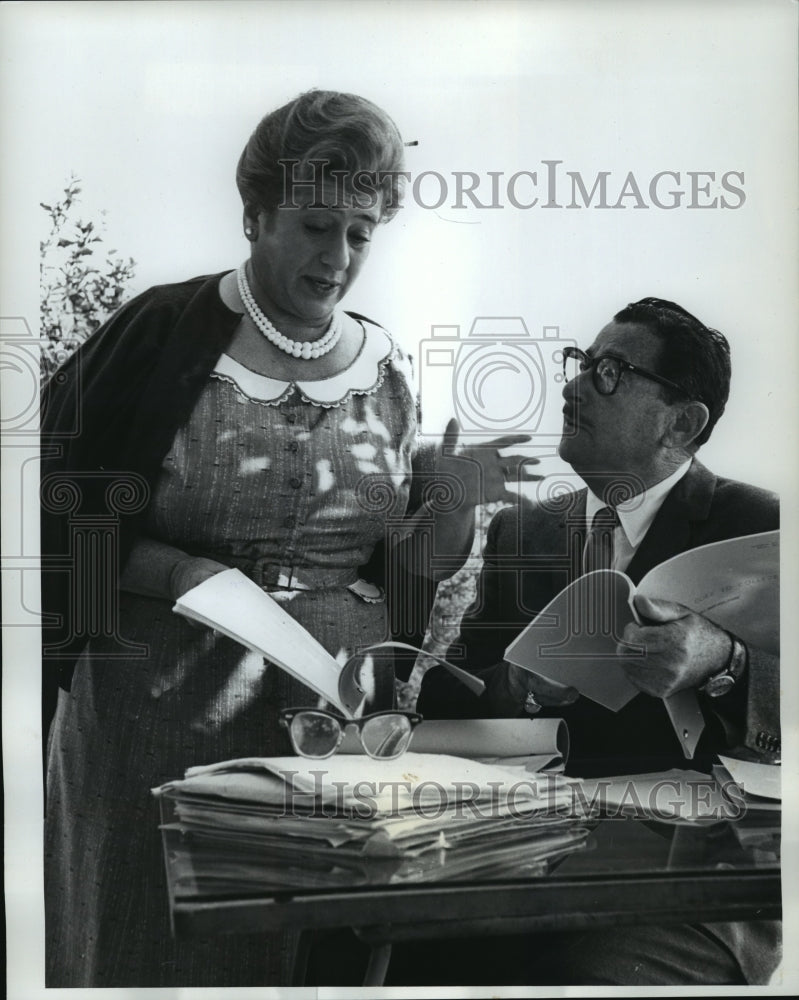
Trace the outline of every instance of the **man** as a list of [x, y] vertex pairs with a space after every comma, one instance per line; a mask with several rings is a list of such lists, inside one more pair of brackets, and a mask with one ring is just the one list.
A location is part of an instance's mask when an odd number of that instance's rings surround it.
[[[560, 454], [589, 487], [548, 504], [522, 503], [497, 514], [490, 525], [476, 601], [463, 619], [460, 636], [447, 656], [485, 679], [487, 691], [478, 699], [437, 667], [426, 674], [417, 707], [425, 717], [519, 716], [530, 710], [567, 719], [572, 741], [572, 772], [583, 776], [657, 770], [686, 763], [662, 698], [687, 688], [696, 691], [707, 723], [694, 764], [709, 763], [714, 752], [743, 747], [767, 761], [779, 758], [779, 662], [776, 656], [750, 646], [679, 604], [635, 598], [644, 625], [627, 625], [622, 642], [643, 647], [643, 655], [619, 660], [640, 694], [615, 714], [565, 688], [502, 661], [505, 649], [527, 623], [591, 561], [625, 571], [636, 584], [648, 570], [680, 552], [719, 540], [773, 530], [779, 527], [778, 499], [772, 493], [712, 475], [694, 456], [723, 412], [729, 391], [730, 363], [728, 341], [674, 303], [648, 297], [620, 311], [585, 353], [567, 349], [566, 365], [576, 362], [576, 370], [564, 388], [564, 420]], [[634, 930], [644, 938], [637, 945], [650, 953], [632, 979], [628, 979], [633, 933], [596, 935], [577, 950], [589, 963], [606, 962], [611, 970], [581, 981], [573, 963], [562, 982], [688, 983], [765, 982], [776, 959], [776, 927], [734, 924]], [[685, 957], [684, 969], [658, 957], [664, 947]], [[551, 955], [562, 954], [550, 941]]]
[[726, 404], [730, 377], [729, 347], [723, 335], [709, 329], [676, 304], [647, 298], [619, 312], [585, 353], [572, 350], [565, 366], [576, 362], [578, 373], [564, 386], [564, 430], [559, 453], [590, 487], [540, 506], [525, 502], [497, 513], [489, 528], [477, 599], [462, 621], [460, 636], [447, 656], [484, 678], [488, 690], [479, 700], [437, 667], [426, 675], [417, 707], [426, 716], [521, 715], [541, 704], [572, 722], [573, 758], [596, 773], [623, 762], [634, 771], [685, 762], [661, 698], [686, 688], [697, 689], [708, 725], [698, 748], [699, 757], [728, 747], [745, 746], [756, 752], [779, 753], [779, 658], [745, 646], [703, 617], [675, 604], [636, 599], [637, 611], [649, 624], [626, 628], [624, 642], [645, 647], [646, 655], [619, 661], [642, 693], [617, 714], [581, 699], [569, 705], [577, 694], [503, 662], [504, 650], [538, 612], [584, 568], [587, 542], [583, 527], [614, 498], [618, 524], [610, 529], [611, 567], [625, 571], [636, 584], [653, 567], [682, 551], [725, 539], [779, 528], [778, 497], [758, 488], [716, 477], [693, 456], [708, 439]]

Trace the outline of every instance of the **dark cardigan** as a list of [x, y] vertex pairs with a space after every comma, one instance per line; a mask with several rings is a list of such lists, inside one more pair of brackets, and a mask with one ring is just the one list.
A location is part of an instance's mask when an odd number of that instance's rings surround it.
[[[55, 706], [58, 684], [68, 689], [76, 660], [90, 636], [116, 630], [117, 579], [128, 557], [160, 469], [178, 428], [187, 420], [217, 360], [227, 347], [241, 316], [225, 306], [217, 290], [222, 273], [152, 288], [133, 299], [109, 320], [59, 369], [43, 390], [41, 434], [41, 514], [44, 735]], [[436, 587], [420, 577], [404, 593], [413, 592], [421, 607], [413, 620], [426, 620]], [[385, 555], [380, 545], [363, 574], [382, 583], [385, 577]], [[412, 492], [410, 510], [420, 503], [417, 486]], [[397, 632], [395, 637], [413, 641], [421, 637]], [[356, 319], [372, 322], [353, 312]]]
[[[58, 683], [68, 688], [76, 658], [91, 635], [115, 631], [116, 579], [126, 561], [161, 464], [179, 426], [184, 423], [217, 360], [229, 342], [241, 317], [223, 305], [217, 289], [221, 274], [149, 289], [121, 308], [52, 377], [41, 394], [41, 502], [43, 703], [46, 722], [54, 709]], [[95, 558], [90, 555], [96, 545], [104, 551]]]

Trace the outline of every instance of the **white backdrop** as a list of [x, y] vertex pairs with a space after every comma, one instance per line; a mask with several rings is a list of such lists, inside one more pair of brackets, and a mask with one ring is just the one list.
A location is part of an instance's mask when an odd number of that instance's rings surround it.
[[[795, 41], [786, 3], [686, 3], [411, 3], [357, 2], [349, 5], [309, 0], [299, 3], [31, 4], [4, 12], [4, 148], [13, 168], [3, 172], [4, 194], [14, 210], [4, 262], [4, 302], [13, 299], [35, 276], [34, 243], [46, 222], [38, 203], [56, 198], [71, 171], [83, 180], [82, 209], [94, 220], [105, 209], [110, 244], [137, 261], [136, 289], [233, 266], [246, 255], [233, 172], [244, 141], [262, 114], [309, 87], [351, 90], [373, 99], [395, 118], [406, 140], [419, 140], [406, 157], [413, 176], [435, 170], [448, 181], [449, 199], [439, 210], [424, 209], [412, 199], [374, 243], [371, 259], [346, 304], [383, 322], [412, 351], [434, 323], [468, 326], [476, 315], [520, 315], [534, 335], [553, 324], [585, 346], [620, 306], [648, 294], [675, 300], [728, 335], [733, 348], [734, 378], [729, 410], [703, 457], [718, 472], [777, 488], [786, 486], [784, 457], [797, 452], [797, 427], [785, 419], [798, 355], [795, 335], [795, 228], [787, 222], [795, 207]], [[473, 171], [482, 179], [477, 196], [485, 203], [490, 192], [488, 172], [537, 171], [542, 203], [545, 160], [560, 160], [559, 204], [571, 201], [566, 171], [579, 172], [589, 190], [599, 171], [608, 171], [608, 204], [615, 204], [627, 173], [633, 172], [648, 208], [627, 197], [620, 208], [515, 209], [502, 191], [500, 210], [454, 209], [454, 171]], [[714, 195], [724, 172], [742, 172], [746, 200], [740, 208], [690, 209], [690, 171], [715, 172]], [[647, 194], [648, 181], [660, 171], [679, 171], [684, 204], [675, 210], [656, 208]], [[430, 178], [419, 193], [431, 205], [438, 187]], [[527, 201], [533, 187], [521, 179], [517, 200]]]

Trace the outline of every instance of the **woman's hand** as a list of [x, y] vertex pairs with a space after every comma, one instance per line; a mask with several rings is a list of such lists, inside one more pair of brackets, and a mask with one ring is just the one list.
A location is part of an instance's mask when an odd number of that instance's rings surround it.
[[[506, 488], [508, 482], [539, 480], [544, 477], [529, 474], [527, 466], [537, 464], [538, 460], [518, 453], [500, 454], [506, 449], [531, 440], [529, 435], [510, 435], [486, 442], [460, 447], [460, 425], [454, 418], [448, 422], [441, 448], [437, 453], [432, 475], [424, 475], [423, 505], [406, 522], [404, 539], [418, 532], [428, 533], [431, 514], [434, 521], [432, 547], [404, 547], [400, 549], [400, 558], [410, 573], [438, 581], [450, 577], [464, 564], [472, 548], [475, 525], [475, 508], [479, 505], [500, 500], [514, 503], [519, 501], [518, 494]], [[427, 559], [421, 556], [422, 551], [427, 552]]]
[[229, 567], [210, 559], [192, 556], [182, 550], [152, 538], [139, 537], [134, 544], [120, 579], [120, 588], [130, 593], [174, 602], [189, 590]]
[[189, 591], [211, 577], [230, 568], [211, 559], [199, 557], [188, 557], [176, 563], [169, 577], [170, 595], [173, 600], [177, 600]]
[[518, 494], [508, 489], [506, 484], [538, 480], [544, 477], [530, 473], [529, 466], [538, 464], [538, 459], [517, 453], [501, 454], [504, 450], [530, 441], [532, 436], [524, 434], [514, 434], [483, 442], [464, 445], [460, 443], [461, 428], [457, 419], [453, 418], [448, 423], [436, 465], [436, 473], [443, 481], [455, 479], [459, 483], [458, 495], [464, 508], [496, 501], [517, 502]]
[[[169, 583], [172, 599], [176, 601], [187, 592], [211, 577], [230, 568], [224, 565], [209, 559], [200, 557], [188, 557], [177, 562], [170, 575]], [[207, 626], [186, 616], [184, 619], [188, 625], [199, 631], [205, 630]]]

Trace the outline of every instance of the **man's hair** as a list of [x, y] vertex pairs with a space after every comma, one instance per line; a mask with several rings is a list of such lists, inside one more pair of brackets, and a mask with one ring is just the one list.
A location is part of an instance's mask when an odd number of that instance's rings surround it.
[[332, 91], [310, 90], [262, 118], [246, 145], [237, 166], [236, 183], [245, 206], [269, 211], [282, 204], [293, 205], [291, 181], [337, 183], [349, 197], [354, 191], [383, 196], [381, 221], [388, 221], [399, 210], [403, 185], [404, 147], [400, 133], [391, 118], [375, 104], [357, 95]]
[[[673, 302], [653, 297], [648, 297], [629, 305], [614, 316], [615, 323], [639, 323], [658, 336], [663, 346], [657, 373], [682, 387], [687, 398], [705, 403], [709, 412], [709, 420], [702, 432], [693, 442], [697, 448], [708, 440], [716, 423], [724, 411], [729, 394], [731, 367], [729, 343], [722, 333], [706, 326], [681, 306]], [[675, 390], [662, 386], [662, 390], [668, 402], [675, 402], [680, 396]]]

